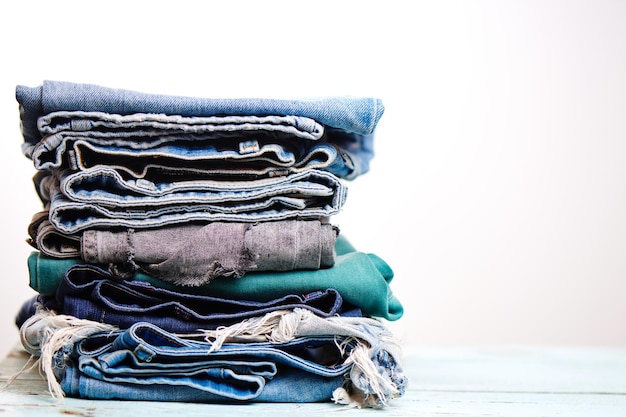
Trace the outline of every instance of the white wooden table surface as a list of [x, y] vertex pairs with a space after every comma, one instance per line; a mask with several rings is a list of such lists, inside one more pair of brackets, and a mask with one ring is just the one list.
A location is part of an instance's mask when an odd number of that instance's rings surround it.
[[[406, 347], [404, 367], [410, 379], [408, 391], [404, 397], [394, 400], [389, 407], [382, 410], [362, 409], [350, 409], [330, 403], [312, 404], [264, 404], [228, 405], [89, 400], [69, 399], [57, 402], [49, 397], [45, 383], [36, 371], [25, 373], [0, 392], [0, 416], [83, 416], [98, 417], [175, 415], [180, 416], [227, 416], [267, 415], [288, 417], [334, 415], [345, 417], [361, 415], [410, 416], [525, 416], [577, 416], [592, 417], [615, 416], [626, 417], [626, 348], [555, 348], [533, 347], [483, 348], [446, 348]], [[23, 366], [28, 356], [17, 346], [0, 364], [0, 384], [4, 386], [7, 379]]]

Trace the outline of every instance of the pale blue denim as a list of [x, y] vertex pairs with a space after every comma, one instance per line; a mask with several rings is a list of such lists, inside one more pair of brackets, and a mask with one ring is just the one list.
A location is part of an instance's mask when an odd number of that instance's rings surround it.
[[[39, 170], [66, 169], [84, 170], [102, 165], [109, 166], [139, 178], [151, 179], [156, 177], [177, 179], [188, 177], [201, 177], [264, 176], [279, 176], [310, 169], [319, 169], [327, 171], [341, 178], [352, 179], [368, 170], [370, 157], [363, 160], [357, 152], [372, 154], [366, 148], [350, 151], [326, 142], [307, 142], [287, 143], [256, 136], [241, 138], [237, 141], [189, 137], [165, 138], [161, 137], [149, 143], [140, 140], [124, 139], [93, 139], [80, 135], [64, 136], [57, 147], [50, 150], [43, 142], [37, 145], [32, 156], [35, 168]], [[349, 134], [341, 134], [345, 146], [352, 147]]]
[[[275, 153], [279, 167], [295, 163], [295, 156], [282, 148], [295, 147], [300, 144], [309, 146], [323, 135], [324, 128], [312, 119], [284, 116], [216, 116], [208, 118], [186, 117], [158, 114], [138, 114], [123, 116], [97, 112], [57, 112], [39, 118], [40, 130], [44, 136], [28, 156], [32, 158], [36, 169], [49, 169], [67, 167], [78, 169], [86, 164], [93, 163], [94, 155], [101, 153], [106, 158], [104, 164], [117, 156], [127, 156], [123, 152], [125, 148], [134, 153], [151, 150], [150, 159], [156, 155], [184, 161], [204, 160], [216, 163], [221, 159], [237, 161], [243, 160], [259, 161], [271, 153]], [[86, 155], [75, 155], [81, 145]], [[109, 156], [106, 152], [107, 146], [115, 149]], [[96, 150], [88, 149], [90, 145], [96, 146]]]
[[[232, 174], [262, 174], [276, 170], [285, 170], [290, 167], [299, 168], [306, 165], [307, 160], [301, 160], [297, 149], [292, 149], [280, 143], [271, 143], [258, 137], [231, 142], [201, 138], [191, 142], [190, 137], [173, 139], [167, 142], [148, 144], [132, 140], [89, 139], [80, 134], [64, 138], [58, 147], [49, 152], [38, 146], [33, 158], [36, 169], [45, 170], [60, 168], [68, 168], [76, 170], [88, 169], [98, 165], [105, 165], [128, 171], [138, 177], [145, 177], [149, 169], [153, 170], [196, 173], [205, 175]], [[313, 142], [311, 154], [306, 155], [307, 159], [320, 160], [327, 164], [336, 156], [336, 150], [328, 145], [321, 146]], [[138, 148], [137, 143], [145, 145]], [[316, 155], [321, 152], [325, 154]]]
[[[237, 400], [279, 402], [293, 401], [304, 402], [329, 401], [333, 391], [343, 385], [352, 365], [344, 361], [355, 343], [347, 340], [345, 350], [339, 348], [342, 339], [332, 335], [297, 338], [285, 343], [230, 343], [211, 353], [211, 343], [179, 337], [147, 323], [137, 323], [127, 330], [112, 334], [95, 334], [57, 352], [55, 359], [56, 374], [66, 395], [92, 399], [110, 399], [213, 402]], [[153, 393], [154, 387], [159, 387], [158, 396]], [[182, 387], [187, 387], [181, 393], [177, 390]], [[274, 384], [274, 389], [264, 390]], [[320, 383], [324, 388], [320, 393]]]
[[156, 287], [147, 282], [135, 281], [115, 281], [109, 272], [93, 265], [75, 265], [67, 271], [54, 296], [36, 296], [24, 303], [16, 319], [16, 323], [19, 328], [35, 312], [37, 303], [60, 314], [64, 314], [83, 319], [114, 325], [122, 329], [131, 327], [136, 321], [144, 321], [158, 326], [164, 330], [176, 333], [191, 333], [200, 329], [214, 329], [220, 326], [229, 326], [247, 318], [260, 316], [274, 311], [298, 308], [306, 309], [321, 317], [331, 317], [336, 315], [356, 317], [361, 316], [360, 310], [344, 302], [340, 294], [333, 288], [323, 289], [305, 294], [290, 294], [264, 302], [241, 299], [234, 299], [189, 293], [183, 288], [176, 290]]
[[[45, 135], [40, 142], [33, 146], [29, 145], [27, 156], [32, 159], [36, 169], [52, 169], [61, 168], [84, 169], [96, 163], [120, 166], [134, 172], [136, 176], [144, 176], [147, 168], [173, 171], [231, 175], [235, 174], [282, 175], [304, 169], [324, 169], [342, 178], [353, 179], [369, 170], [369, 163], [373, 156], [373, 134], [362, 135], [333, 128], [324, 129], [321, 125], [311, 130], [308, 125], [316, 122], [305, 118], [308, 124], [296, 118], [297, 122], [283, 124], [279, 123], [285, 117], [289, 123], [293, 118], [285, 116], [246, 117], [228, 116], [210, 118], [220, 120], [243, 119], [240, 124], [216, 124], [221, 130], [214, 128], [215, 122], [207, 127], [198, 122], [208, 118], [203, 118], [142, 114], [123, 116], [103, 113], [57, 112], [52, 115], [91, 115], [90, 119], [70, 120], [54, 128], [44, 124], [41, 128]], [[264, 127], [266, 119], [278, 119], [270, 128]], [[96, 117], [103, 120], [104, 127], [93, 121]], [[152, 129], [142, 128], [143, 124], [155, 125]], [[250, 123], [247, 119], [260, 120], [264, 123]], [[301, 125], [307, 128], [302, 133], [297, 128]], [[156, 163], [154, 157], [160, 157]], [[39, 122], [45, 121], [45, 116]]]
[[256, 133], [260, 132], [281, 134], [285, 134], [293, 140], [299, 139], [316, 140], [322, 138], [324, 131], [324, 126], [313, 119], [305, 117], [288, 115], [283, 116], [275, 115], [261, 116], [247, 115], [243, 116], [229, 115], [203, 117], [148, 113], [137, 113], [129, 115], [109, 113], [98, 111], [89, 112], [77, 111], [60, 111], [44, 115], [38, 119], [38, 130], [43, 136], [42, 140], [51, 135], [61, 132], [83, 132], [87, 137], [104, 138], [151, 137], [182, 134], [215, 134], [218, 138], [221, 133], [231, 137], [238, 137], [247, 133]]
[[244, 181], [195, 180], [163, 183], [155, 183], [145, 180], [126, 179], [116, 170], [106, 167], [99, 167], [88, 170], [62, 174], [60, 180], [53, 176], [39, 178], [38, 190], [43, 203], [49, 206], [49, 221], [59, 231], [66, 234], [72, 234], [85, 229], [115, 227], [146, 228], [163, 226], [193, 221], [225, 221], [248, 222], [294, 219], [323, 219], [338, 213], [345, 202], [347, 189], [340, 179], [328, 172], [316, 170], [308, 170], [286, 176]]
[[75, 111], [98, 112], [127, 115], [137, 113], [156, 113], [174, 115], [203, 117], [221, 115], [235, 115], [239, 116], [252, 115], [260, 116], [271, 115], [284, 115], [308, 117], [326, 126], [362, 135], [372, 134], [385, 109], [380, 99], [372, 98], [348, 97], [333, 97], [289, 99], [243, 98], [203, 98], [150, 94], [127, 90], [103, 87], [95, 85], [56, 81], [44, 81], [42, 85], [37, 87], [29, 87], [20, 85], [16, 86], [16, 98], [19, 104], [21, 121], [25, 145], [36, 145], [44, 136], [39, 132], [37, 124], [39, 118], [53, 112], [62, 111]]

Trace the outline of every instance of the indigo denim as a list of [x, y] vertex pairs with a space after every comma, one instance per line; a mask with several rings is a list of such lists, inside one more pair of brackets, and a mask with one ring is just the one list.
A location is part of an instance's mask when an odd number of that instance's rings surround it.
[[160, 183], [124, 178], [119, 172], [106, 166], [85, 171], [60, 173], [60, 180], [55, 175], [39, 178], [38, 190], [43, 203], [47, 205], [49, 200], [49, 219], [53, 226], [62, 233], [71, 234], [87, 229], [116, 227], [153, 228], [195, 221], [212, 222], [217, 221], [250, 222], [292, 219], [322, 219], [338, 213], [345, 202], [347, 191], [345, 184], [331, 173], [317, 170], [309, 170], [287, 176], [245, 181], [228, 181], [198, 180]]
[[[328, 288], [337, 290], [345, 302], [361, 309], [363, 315], [384, 318], [391, 321], [399, 319], [403, 314], [403, 305], [392, 291], [390, 285], [394, 276], [393, 271], [389, 265], [377, 255], [355, 251], [346, 239], [340, 235], [336, 244], [337, 256], [333, 267], [316, 270], [302, 270], [279, 272], [251, 272], [239, 279], [224, 277], [216, 278], [208, 284], [197, 287], [183, 287], [186, 292], [232, 299], [242, 299], [254, 301], [266, 301], [292, 294], [304, 294]], [[28, 257], [29, 280], [31, 288], [41, 294], [53, 295], [70, 266], [83, 263], [80, 259], [54, 259], [35, 251]], [[136, 273], [131, 280], [150, 282], [153, 286], [179, 291], [181, 287], [142, 273]]]
[[319, 317], [329, 317], [337, 315], [357, 317], [361, 315], [360, 310], [344, 302], [340, 294], [335, 289], [325, 289], [301, 295], [291, 294], [264, 302], [222, 298], [188, 293], [183, 287], [177, 291], [156, 287], [147, 282], [137, 281], [115, 281], [107, 271], [92, 265], [75, 265], [68, 270], [53, 296], [38, 295], [25, 302], [14, 320], [19, 329], [29, 317], [35, 314], [37, 303], [60, 314], [64, 314], [79, 318], [113, 325], [123, 329], [128, 328], [138, 321], [144, 321], [158, 326], [167, 331], [178, 333], [190, 333], [203, 329], [214, 329], [220, 326], [229, 326], [248, 318], [261, 316], [274, 311], [300, 308], [309, 310]]
[[94, 85], [55, 81], [46, 81], [40, 86], [36, 87], [16, 86], [16, 98], [19, 104], [25, 154], [32, 153], [32, 148], [46, 135], [38, 130], [38, 118], [59, 111], [73, 111], [96, 112], [124, 115], [131, 115], [137, 113], [152, 113], [183, 116], [207, 117], [223, 115], [238, 116], [298, 116], [311, 118], [325, 126], [338, 129], [358, 135], [371, 135], [384, 111], [384, 106], [378, 98], [336, 97], [293, 99], [237, 98], [228, 99], [218, 98], [200, 98], [150, 94], [127, 90], [110, 88]]

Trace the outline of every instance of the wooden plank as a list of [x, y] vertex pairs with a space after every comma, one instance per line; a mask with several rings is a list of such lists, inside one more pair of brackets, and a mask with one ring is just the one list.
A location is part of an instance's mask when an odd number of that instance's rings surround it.
[[[407, 348], [404, 366], [411, 383], [405, 396], [395, 400], [382, 412], [387, 416], [557, 416], [626, 416], [626, 349], [538, 348], [531, 347], [501, 348], [421, 348]], [[148, 413], [155, 417], [172, 414], [188, 416], [218, 415], [222, 417], [254, 415], [272, 415], [276, 417], [314, 416], [329, 415], [353, 416], [380, 411], [352, 409], [330, 403], [306, 404], [258, 404], [234, 405], [82, 400], [68, 398], [56, 403], [47, 393], [46, 384], [35, 369], [25, 373], [0, 393], [0, 411], [12, 416], [50, 416], [69, 415], [101, 417], [129, 416], [135, 410], [142, 415]], [[0, 364], [0, 381], [4, 381], [22, 367], [28, 357], [18, 346]]]
[[593, 393], [626, 394], [626, 348], [539, 347], [461, 348], [457, 347], [439, 348], [422, 348], [409, 350], [406, 366], [414, 375], [411, 380], [413, 386], [421, 390], [476, 391], [492, 392]]

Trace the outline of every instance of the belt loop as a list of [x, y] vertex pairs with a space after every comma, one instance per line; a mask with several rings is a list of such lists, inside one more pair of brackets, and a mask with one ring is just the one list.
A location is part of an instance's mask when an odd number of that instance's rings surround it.
[[146, 362], [150, 362], [156, 354], [154, 351], [142, 344], [140, 344], [134, 349], [134, 353], [137, 358], [141, 361]]

